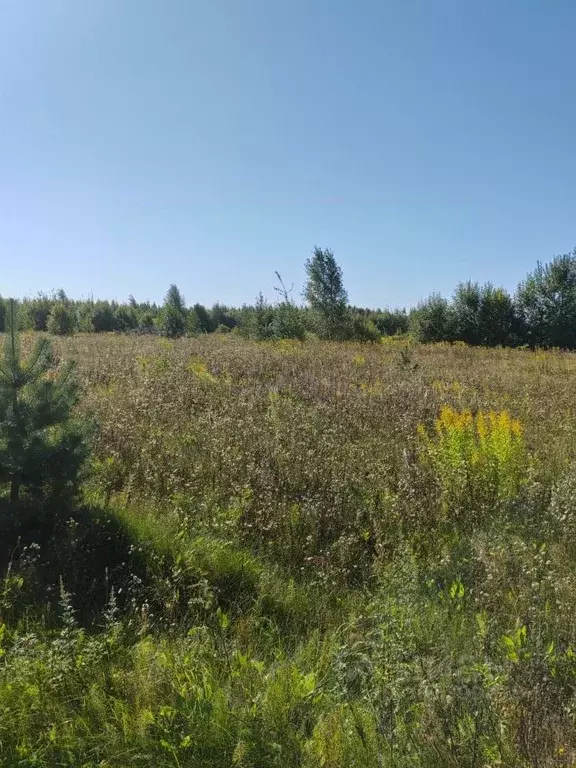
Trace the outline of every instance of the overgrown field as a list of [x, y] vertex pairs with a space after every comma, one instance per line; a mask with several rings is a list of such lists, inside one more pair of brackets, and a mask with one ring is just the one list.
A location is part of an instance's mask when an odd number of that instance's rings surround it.
[[56, 342], [62, 359], [75, 358], [85, 393], [82, 406], [98, 423], [82, 509], [61, 524], [57, 538], [39, 546], [33, 533], [5, 535], [0, 603], [0, 765], [216, 768], [483, 768], [487, 766], [576, 767], [576, 356], [569, 353], [471, 348], [455, 345], [410, 346], [394, 341], [372, 345], [313, 342], [252, 343], [228, 335], [168, 341], [149, 336], [81, 335]]

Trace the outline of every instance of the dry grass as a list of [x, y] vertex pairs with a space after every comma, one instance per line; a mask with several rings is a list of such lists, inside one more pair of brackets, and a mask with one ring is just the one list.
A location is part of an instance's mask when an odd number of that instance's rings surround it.
[[[102, 429], [95, 454], [99, 462], [98, 482], [111, 492], [123, 491], [129, 500], [150, 502], [163, 508], [183, 507], [195, 523], [238, 528], [252, 547], [264, 547], [276, 559], [299, 570], [312, 561], [315, 574], [326, 564], [340, 577], [370, 564], [374, 548], [379, 543], [382, 504], [394, 497], [415, 526], [428, 526], [435, 507], [433, 486], [426, 477], [424, 489], [415, 462], [418, 425], [431, 426], [445, 404], [459, 411], [508, 411], [522, 426], [527, 448], [539, 475], [550, 481], [568, 469], [576, 451], [576, 403], [569, 386], [576, 369], [576, 359], [572, 354], [475, 349], [447, 346], [413, 347], [408, 364], [400, 353], [404, 346], [392, 343], [372, 346], [281, 343], [262, 344], [212, 337], [168, 342], [149, 337], [89, 336], [63, 341], [62, 354], [76, 359], [87, 388], [86, 404], [96, 415]], [[418, 497], [416, 509], [410, 495], [417, 491]], [[408, 485], [408, 498], [401, 492]]]
[[[171, 571], [156, 567], [155, 588], [165, 621], [154, 622], [141, 602], [126, 611], [124, 624], [138, 637], [123, 635], [108, 655], [89, 645], [102, 667], [70, 674], [78, 689], [74, 705], [68, 705], [40, 651], [32, 650], [28, 668], [17, 653], [20, 629], [12, 629], [0, 691], [2, 710], [22, 714], [33, 675], [48, 677], [44, 717], [24, 719], [11, 736], [0, 728], [12, 765], [325, 766], [329, 767], [576, 766], [576, 651], [575, 502], [576, 400], [573, 395], [576, 356], [568, 353], [477, 349], [451, 345], [411, 346], [395, 341], [374, 345], [281, 342], [257, 344], [226, 335], [168, 341], [150, 337], [80, 335], [56, 342], [60, 356], [75, 359], [85, 391], [84, 406], [100, 424], [86, 498], [112, 507], [150, 558], [171, 556]], [[472, 424], [468, 452], [435, 452], [436, 462], [423, 461], [422, 433], [431, 435], [445, 406]], [[482, 494], [465, 461], [474, 463], [484, 423], [481, 413], [506, 413], [482, 466]], [[74, 630], [62, 654], [90, 656]], [[519, 429], [522, 451], [501, 459]], [[44, 655], [57, 639], [38, 631]], [[458, 494], [445, 491], [457, 474]], [[121, 631], [109, 622], [102, 637]]]

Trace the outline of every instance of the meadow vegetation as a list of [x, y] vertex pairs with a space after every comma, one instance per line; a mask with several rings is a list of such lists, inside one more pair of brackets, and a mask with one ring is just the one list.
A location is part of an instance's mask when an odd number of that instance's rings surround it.
[[[85, 423], [91, 451], [74, 498], [45, 496], [33, 503], [53, 510], [49, 531], [38, 525], [27, 489], [11, 504], [9, 484], [0, 502], [2, 578], [0, 585], [0, 766], [324, 768], [484, 768], [488, 766], [566, 768], [576, 765], [576, 401], [573, 395], [576, 358], [568, 352], [478, 348], [446, 343], [423, 345], [392, 337], [377, 344], [293, 340], [257, 342], [222, 333], [170, 340], [152, 335], [79, 334], [54, 340], [60, 365], [75, 359], [80, 398], [73, 423]], [[38, 335], [22, 336], [23, 353], [31, 352]], [[47, 368], [46, 377], [57, 382], [58, 369]]]

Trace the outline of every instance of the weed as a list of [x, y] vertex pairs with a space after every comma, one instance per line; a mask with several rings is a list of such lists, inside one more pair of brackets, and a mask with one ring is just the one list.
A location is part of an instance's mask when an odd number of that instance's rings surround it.
[[[79, 406], [99, 422], [89, 477], [82, 487], [82, 505], [69, 511], [51, 538], [41, 540], [0, 498], [1, 551], [0, 610], [0, 766], [33, 766], [309, 768], [572, 768], [576, 763], [576, 513], [575, 509], [576, 411], [571, 384], [576, 358], [566, 353], [476, 348], [446, 344], [416, 346], [406, 338], [388, 338], [378, 345], [308, 341], [250, 342], [233, 333], [167, 341], [153, 336], [80, 335], [54, 340], [61, 359], [75, 358], [85, 397]], [[22, 338], [23, 348], [33, 347], [34, 334]]]
[[458, 412], [448, 406], [444, 406], [434, 424], [434, 430], [430, 432], [420, 424], [418, 431], [421, 442], [422, 460], [430, 464], [439, 480], [444, 507], [447, 514], [464, 506], [485, 510], [498, 502], [513, 499], [518, 493], [527, 476], [528, 456], [520, 422], [512, 418], [507, 411], [479, 411], [475, 414], [468, 410]]

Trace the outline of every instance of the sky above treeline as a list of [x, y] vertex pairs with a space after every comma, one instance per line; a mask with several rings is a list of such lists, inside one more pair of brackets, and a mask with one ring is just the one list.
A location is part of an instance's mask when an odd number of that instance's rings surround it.
[[63, 287], [70, 296], [161, 300], [169, 283], [177, 283], [189, 302], [241, 304], [252, 301], [260, 290], [271, 299], [277, 269], [300, 300], [306, 259], [315, 245], [331, 248], [342, 267], [351, 302], [372, 307], [411, 305], [434, 290], [449, 295], [459, 280], [491, 281], [512, 290], [538, 260], [545, 261], [576, 246], [576, 66], [573, 50], [576, 4], [568, 0], [463, 2], [456, 0], [389, 2], [378, 0], [91, 0], [0, 0], [0, 294], [21, 296]]

